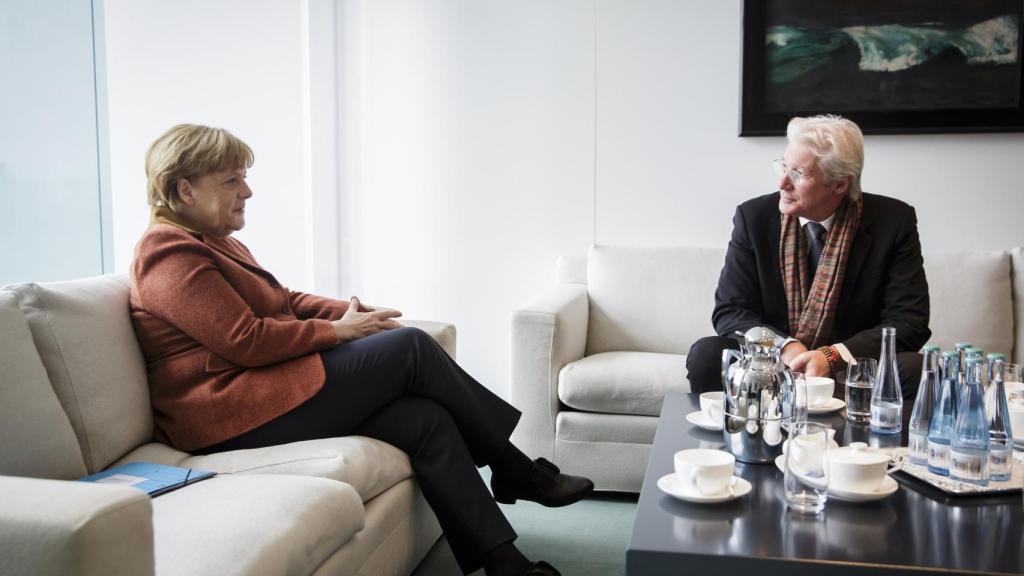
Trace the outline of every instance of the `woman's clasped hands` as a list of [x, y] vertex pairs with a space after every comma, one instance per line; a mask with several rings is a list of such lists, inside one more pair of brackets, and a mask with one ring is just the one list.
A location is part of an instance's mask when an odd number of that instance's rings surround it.
[[403, 327], [403, 325], [392, 319], [402, 316], [401, 312], [393, 309], [380, 307], [376, 308], [362, 305], [357, 297], [352, 297], [348, 309], [340, 319], [332, 322], [338, 339], [338, 343], [352, 341], [381, 332]]

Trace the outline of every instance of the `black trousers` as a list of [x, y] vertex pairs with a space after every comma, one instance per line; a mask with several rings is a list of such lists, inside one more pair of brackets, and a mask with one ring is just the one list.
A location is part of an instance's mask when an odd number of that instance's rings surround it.
[[346, 343], [320, 353], [326, 372], [325, 388], [300, 406], [253, 430], [202, 451], [207, 453], [268, 446], [305, 440], [347, 435], [362, 435], [390, 443], [408, 454], [423, 494], [436, 515], [462, 571], [468, 573], [480, 568], [482, 556], [502, 543], [516, 539], [516, 534], [502, 513], [475, 467], [489, 464], [503, 451], [521, 413], [465, 373], [429, 335], [419, 329], [401, 328]]
[[[722, 375], [722, 350], [727, 349], [739, 350], [738, 341], [730, 337], [712, 336], [700, 339], [692, 345], [687, 356], [686, 363], [692, 393], [701, 393], [709, 391], [719, 391], [723, 389]], [[904, 398], [914, 398], [919, 385], [923, 359], [922, 355], [916, 352], [898, 352], [897, 359], [902, 391]], [[837, 385], [835, 394], [840, 397], [844, 390]], [[836, 378], [837, 382], [845, 382], [845, 373]]]

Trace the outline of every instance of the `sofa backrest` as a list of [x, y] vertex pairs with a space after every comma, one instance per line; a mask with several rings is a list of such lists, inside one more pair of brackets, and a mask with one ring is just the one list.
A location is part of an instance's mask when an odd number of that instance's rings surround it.
[[[715, 333], [711, 324], [714, 295], [725, 254], [722, 248], [599, 246], [591, 247], [587, 258], [563, 257], [558, 260], [556, 277], [559, 283], [587, 283], [590, 300], [590, 326], [588, 330], [587, 355], [616, 350], [685, 354], [696, 339]], [[1011, 250], [958, 253], [932, 253], [924, 255], [931, 305], [931, 341], [949, 350], [957, 340], [968, 340], [987, 351], [1005, 352], [1018, 362], [1024, 361], [1024, 249], [1017, 247]]]
[[107, 275], [66, 282], [10, 285], [6, 288], [16, 293], [37, 350], [53, 389], [67, 415], [79, 445], [86, 469], [90, 473], [101, 470], [129, 451], [153, 438], [153, 426], [145, 363], [131, 324], [128, 305], [129, 281], [125, 275]]
[[642, 248], [598, 245], [590, 248], [587, 264], [587, 281], [590, 304], [590, 319], [586, 351], [587, 355], [611, 351], [638, 351], [685, 354], [696, 340], [714, 333], [711, 318], [715, 291], [725, 252], [721, 248], [661, 247]]
[[0, 289], [0, 475], [21, 476], [55, 479], [73, 479], [85, 475], [86, 470], [80, 449], [68, 418], [51, 386], [42, 362], [35, 348], [28, 324], [19, 307], [17, 293]]
[[[952, 350], [956, 341], [968, 341], [987, 352], [1001, 352], [1013, 357], [1017, 330], [1014, 314], [1014, 290], [1011, 271], [1011, 256], [1009, 250], [962, 253], [933, 253], [923, 255], [929, 286], [931, 312], [930, 316], [931, 342], [939, 345], [944, 350]], [[1022, 304], [1018, 298], [1016, 305]]]

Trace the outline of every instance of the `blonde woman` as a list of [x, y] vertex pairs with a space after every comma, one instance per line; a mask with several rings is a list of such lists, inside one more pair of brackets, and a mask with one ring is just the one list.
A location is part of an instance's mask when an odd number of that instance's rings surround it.
[[[398, 311], [300, 293], [282, 286], [232, 234], [244, 227], [246, 206], [254, 198], [245, 176], [254, 159], [250, 147], [224, 129], [179, 124], [158, 138], [146, 154], [146, 169], [152, 221], [136, 247], [130, 301], [132, 321], [146, 358], [158, 439], [184, 451], [204, 453], [253, 448], [319, 438], [356, 434], [383, 440], [407, 452], [425, 496], [439, 520], [461, 569], [467, 573], [482, 567], [487, 575], [558, 575], [548, 563], [530, 561], [512, 544], [517, 536], [494, 501], [534, 500], [548, 506], [568, 506], [594, 489], [589, 479], [565, 475], [545, 459], [530, 460], [508, 441], [521, 414], [468, 375], [424, 332], [397, 324]], [[493, 498], [475, 468], [485, 464], [491, 467]]]

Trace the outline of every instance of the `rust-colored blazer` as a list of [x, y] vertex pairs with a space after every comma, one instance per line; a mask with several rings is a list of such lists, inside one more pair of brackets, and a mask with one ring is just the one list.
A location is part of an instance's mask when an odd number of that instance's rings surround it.
[[336, 335], [330, 321], [342, 317], [349, 303], [291, 291], [279, 284], [274, 276], [260, 267], [244, 244], [232, 238], [206, 237], [171, 224], [157, 221], [148, 228], [136, 247], [131, 273], [130, 311], [133, 325], [146, 359], [157, 438], [183, 451], [193, 450], [228, 440], [278, 417], [318, 393], [326, 377], [318, 352], [336, 345]]

